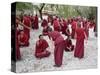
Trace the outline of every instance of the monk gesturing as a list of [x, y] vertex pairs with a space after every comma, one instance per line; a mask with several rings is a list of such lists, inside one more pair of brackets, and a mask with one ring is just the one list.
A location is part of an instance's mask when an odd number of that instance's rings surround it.
[[74, 57], [83, 58], [84, 56], [84, 39], [86, 38], [87, 39], [86, 33], [85, 33], [83, 28], [81, 28], [81, 24], [79, 22], [78, 24], [78, 28], [76, 30], [76, 45], [74, 55]]
[[55, 49], [54, 50], [54, 57], [55, 65], [53, 66], [58, 67], [60, 67], [62, 64], [63, 59], [64, 45], [64, 39], [58, 31], [52, 31], [52, 29], [50, 29], [49, 31], [48, 29], [48, 34], [51, 39], [52, 37], [52, 39], [54, 42]]

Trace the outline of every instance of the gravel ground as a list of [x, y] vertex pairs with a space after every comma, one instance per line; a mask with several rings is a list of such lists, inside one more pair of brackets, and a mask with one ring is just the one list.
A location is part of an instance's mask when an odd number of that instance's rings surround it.
[[[89, 38], [87, 43], [85, 43], [85, 54], [84, 58], [79, 60], [80, 59], [74, 58], [73, 53], [75, 52], [64, 52], [63, 63], [63, 65], [61, 67], [57, 68], [58, 67], [53, 67], [54, 63], [54, 49], [53, 42], [49, 40], [50, 39], [46, 36], [44, 37], [47, 41], [48, 43], [49, 41], [49, 46], [51, 46], [47, 49], [51, 52], [51, 55], [47, 58], [40, 59], [40, 60], [35, 58], [34, 54], [35, 50], [35, 44], [38, 39], [38, 35], [41, 34], [42, 30], [41, 26], [38, 30], [31, 30], [30, 33], [30, 45], [31, 46], [27, 47], [20, 48], [22, 57], [22, 60], [16, 62], [16, 72], [19, 73], [33, 72], [44, 71], [48, 71], [63, 70], [69, 70], [82, 69], [97, 68], [97, 53], [98, 55], [97, 51], [98, 53], [97, 49], [98, 51], [97, 47], [98, 49], [97, 44], [97, 39], [98, 38], [94, 37], [94, 34], [93, 29], [90, 29], [89, 31], [90, 35], [89, 33]], [[77, 42], [74, 40], [72, 40], [73, 44], [74, 44]], [[65, 38], [67, 38], [64, 35], [62, 36]]]

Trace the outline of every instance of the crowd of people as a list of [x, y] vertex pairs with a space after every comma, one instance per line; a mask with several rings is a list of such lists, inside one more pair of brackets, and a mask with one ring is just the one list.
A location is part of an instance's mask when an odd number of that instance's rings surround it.
[[[34, 55], [37, 59], [41, 59], [45, 57], [49, 57], [51, 54], [51, 52], [46, 49], [49, 47], [50, 47], [46, 39], [45, 39], [42, 37], [48, 36], [49, 39], [54, 42], [54, 59], [55, 65], [53, 66], [58, 67], [60, 67], [62, 65], [63, 61], [63, 56], [64, 52], [69, 52], [74, 51], [74, 55], [73, 56], [78, 58], [80, 59], [84, 58], [84, 41], [85, 39], [88, 40], [89, 34], [89, 28], [95, 27], [94, 28], [94, 33], [96, 28], [96, 23], [92, 20], [90, 20], [86, 18], [80, 16], [76, 17], [65, 18], [56, 16], [52, 16], [52, 19], [49, 15], [47, 19], [42, 19], [44, 20], [39, 21], [39, 16], [37, 14], [34, 16], [26, 15], [26, 14], [22, 16], [16, 16], [16, 60], [20, 60], [21, 59], [20, 48], [21, 47], [26, 47], [30, 46], [30, 41], [29, 43], [30, 35], [30, 31], [31, 29], [36, 30], [40, 29], [39, 28], [39, 22], [41, 22], [41, 27], [43, 27], [43, 29], [41, 33], [37, 38], [39, 38], [40, 39], [36, 41], [36, 45], [35, 45], [36, 47], [34, 48], [35, 52]], [[76, 40], [76, 44], [74, 45], [72, 41], [72, 39], [75, 39]], [[68, 38], [64, 39], [64, 37], [61, 35], [64, 35]], [[34, 39], [34, 36], [33, 37]]]

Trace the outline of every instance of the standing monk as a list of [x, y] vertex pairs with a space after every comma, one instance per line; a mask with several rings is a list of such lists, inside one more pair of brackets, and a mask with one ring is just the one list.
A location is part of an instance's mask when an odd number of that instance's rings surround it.
[[48, 26], [48, 23], [46, 19], [43, 19], [41, 26], [43, 27]]
[[[31, 21], [28, 16], [25, 15], [23, 19], [23, 24], [28, 27], [31, 27]], [[28, 40], [30, 37], [30, 29], [28, 29], [25, 27], [24, 26], [24, 30], [25, 34], [28, 36]]]
[[38, 21], [38, 17], [36, 13], [36, 16], [34, 18], [34, 24], [33, 22], [34, 26], [34, 29], [38, 29], [39, 28]]
[[15, 32], [16, 38], [16, 60], [20, 60], [21, 58], [20, 50], [19, 46], [18, 39], [19, 32], [17, 28], [18, 26], [19, 21], [20, 23], [19, 18], [16, 17], [16, 34]]
[[50, 29], [49, 31], [48, 29], [48, 34], [51, 39], [52, 37], [52, 39], [54, 42], [55, 49], [54, 50], [54, 57], [55, 65], [53, 66], [58, 67], [60, 67], [62, 64], [63, 59], [64, 45], [64, 39], [58, 31], [53, 31]]
[[60, 25], [58, 20], [57, 19], [56, 17], [55, 20], [53, 22], [54, 31], [60, 31]]
[[72, 26], [72, 38], [74, 39], [76, 27], [77, 25], [77, 23], [74, 19], [71, 24]]
[[76, 30], [76, 45], [74, 55], [74, 57], [83, 58], [84, 56], [84, 39], [87, 38], [83, 28], [81, 28], [81, 24], [79, 22], [78, 24], [78, 28]]

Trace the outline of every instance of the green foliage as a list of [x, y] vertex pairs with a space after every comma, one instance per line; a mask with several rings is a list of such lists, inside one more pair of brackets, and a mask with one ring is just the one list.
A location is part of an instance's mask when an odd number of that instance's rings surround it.
[[19, 2], [16, 3], [16, 8], [17, 10], [22, 11], [27, 9], [32, 10], [33, 8], [33, 4], [31, 3]]

